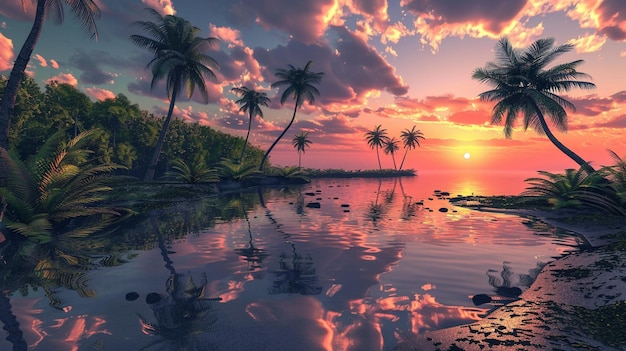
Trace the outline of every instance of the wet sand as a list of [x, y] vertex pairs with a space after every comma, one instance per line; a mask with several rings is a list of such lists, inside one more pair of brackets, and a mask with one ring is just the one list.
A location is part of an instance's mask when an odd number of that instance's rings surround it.
[[626, 219], [622, 217], [596, 223], [591, 220], [574, 221], [571, 213], [552, 211], [547, 212], [480, 208], [480, 210], [531, 216], [551, 225], [578, 233], [584, 236], [591, 245], [590, 249], [568, 255], [546, 265], [530, 288], [522, 293], [519, 299], [498, 308], [481, 320], [470, 324], [429, 332], [398, 344], [393, 350], [397, 351], [468, 350], [626, 350], [624, 331], [626, 320], [626, 267], [626, 252], [623, 247], [616, 249], [616, 239], [609, 235], [626, 232]]

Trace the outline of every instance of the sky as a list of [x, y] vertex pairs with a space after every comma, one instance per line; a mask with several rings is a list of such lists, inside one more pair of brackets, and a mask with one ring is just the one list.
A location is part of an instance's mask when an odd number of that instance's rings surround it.
[[[300, 0], [222, 0], [198, 1], [152, 0], [95, 0], [101, 10], [97, 41], [89, 37], [74, 20], [67, 6], [63, 25], [47, 20], [26, 72], [43, 86], [52, 79], [74, 85], [95, 101], [113, 97], [120, 93], [150, 112], [165, 116], [168, 103], [163, 85], [150, 90], [151, 76], [146, 66], [152, 55], [129, 40], [131, 34], [145, 34], [132, 22], [153, 19], [145, 10], [148, 6], [163, 14], [181, 16], [202, 30], [200, 36], [219, 38], [219, 44], [208, 53], [219, 63], [215, 82], [208, 82], [209, 103], [204, 105], [198, 97], [178, 100], [174, 117], [209, 126], [230, 134], [245, 136], [249, 118], [240, 111], [231, 88], [245, 86], [266, 92], [273, 101], [263, 109], [264, 119], [254, 118], [250, 143], [266, 150], [290, 121], [293, 106], [290, 100], [280, 105], [281, 90], [271, 87], [277, 69], [293, 66], [303, 68], [309, 60], [313, 61], [312, 71], [325, 73], [319, 87], [320, 95], [312, 105], [306, 104], [298, 111], [295, 122], [270, 157], [273, 165], [298, 165], [298, 156], [290, 140], [302, 131], [308, 132], [312, 144], [302, 157], [302, 166], [315, 168], [378, 169], [376, 154], [366, 143], [365, 133], [379, 125], [398, 140], [401, 132], [414, 126], [426, 136], [418, 149], [408, 151], [404, 167], [422, 171], [561, 171], [579, 166], [557, 149], [546, 137], [517, 125], [510, 140], [504, 137], [503, 126], [490, 124], [493, 103], [479, 101], [478, 94], [491, 88], [471, 78], [474, 70], [495, 59], [494, 49], [499, 39], [506, 36], [520, 50], [539, 38], [554, 37], [557, 45], [572, 43], [576, 49], [558, 58], [555, 63], [585, 60], [578, 70], [588, 74], [597, 89], [572, 91], [561, 95], [576, 105], [576, 111], [568, 111], [568, 132], [553, 131], [559, 140], [595, 167], [613, 164], [608, 149], [623, 157], [626, 118], [626, 0]], [[31, 28], [35, 0], [3, 0], [0, 4], [0, 74], [8, 76], [14, 60]], [[391, 156], [380, 153], [383, 168], [394, 168]], [[395, 156], [399, 165], [404, 153], [402, 147]]]

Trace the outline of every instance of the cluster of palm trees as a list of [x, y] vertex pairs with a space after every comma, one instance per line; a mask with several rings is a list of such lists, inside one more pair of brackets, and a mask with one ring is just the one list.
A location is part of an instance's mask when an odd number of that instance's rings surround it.
[[379, 168], [382, 172], [382, 167], [380, 159], [379, 150], [382, 148], [385, 154], [391, 155], [395, 170], [402, 170], [408, 151], [417, 147], [420, 147], [420, 139], [425, 139], [425, 138], [422, 132], [414, 126], [410, 129], [406, 129], [402, 131], [400, 136], [405, 152], [399, 167], [396, 165], [395, 154], [399, 149], [398, 143], [401, 142], [394, 137], [388, 137], [387, 129], [383, 129], [382, 125], [378, 125], [372, 130], [368, 131], [365, 135], [367, 143], [371, 148], [376, 150]]

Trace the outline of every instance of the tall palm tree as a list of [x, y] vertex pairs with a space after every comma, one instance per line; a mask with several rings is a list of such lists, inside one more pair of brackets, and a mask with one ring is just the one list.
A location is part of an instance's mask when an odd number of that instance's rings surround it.
[[242, 162], [245, 150], [249, 137], [254, 116], [258, 116], [263, 118], [263, 113], [260, 106], [262, 105], [267, 107], [269, 105], [270, 101], [266, 93], [257, 91], [244, 86], [242, 87], [235, 87], [230, 90], [242, 97], [235, 102], [240, 106], [240, 111], [248, 112], [249, 118], [249, 123], [246, 137], [239, 160], [239, 164]]
[[315, 101], [315, 96], [320, 94], [319, 90], [314, 86], [320, 83], [324, 73], [322, 72], [312, 72], [310, 69], [312, 65], [313, 61], [308, 61], [304, 68], [297, 68], [292, 65], [288, 65], [289, 69], [276, 69], [275, 74], [279, 80], [271, 84], [272, 87], [278, 87], [283, 85], [287, 86], [281, 96], [281, 104], [284, 104], [287, 99], [292, 97], [294, 101], [294, 108], [291, 120], [287, 126], [266, 152], [263, 157], [259, 168], [262, 172], [265, 163], [272, 150], [285, 134], [294, 122], [297, 110], [306, 102], [312, 105]]
[[501, 38], [496, 48], [496, 61], [487, 63], [485, 67], [475, 69], [472, 78], [495, 87], [478, 95], [482, 101], [497, 101], [493, 109], [491, 123], [500, 124], [504, 117], [504, 132], [506, 139], [511, 137], [514, 124], [519, 115], [523, 116], [524, 129], [531, 127], [539, 134], [545, 134], [555, 146], [582, 167], [589, 172], [595, 171], [585, 160], [561, 143], [550, 130], [545, 117], [547, 115], [558, 130], [567, 131], [567, 115], [565, 108], [575, 111], [575, 105], [556, 93], [566, 92], [573, 88], [591, 89], [596, 87], [590, 82], [577, 79], [590, 77], [576, 69], [584, 60], [577, 60], [547, 68], [549, 64], [559, 56], [572, 50], [574, 46], [569, 44], [554, 47], [555, 38], [538, 39], [523, 51], [513, 48], [507, 38]]
[[[100, 17], [100, 10], [95, 1], [91, 0], [37, 0], [36, 12], [32, 27], [27, 38], [22, 46], [11, 71], [4, 93], [0, 99], [0, 147], [8, 151], [9, 145], [9, 133], [11, 120], [19, 88], [24, 76], [24, 73], [38, 40], [43, 27], [44, 22], [50, 15], [55, 23], [62, 23], [64, 18], [64, 4], [70, 7], [76, 19], [92, 37], [97, 40], [98, 36], [96, 24], [96, 19]], [[0, 163], [0, 182], [5, 181], [7, 176], [5, 166]]]
[[425, 139], [424, 135], [420, 130], [416, 130], [414, 125], [410, 130], [406, 129], [402, 131], [400, 137], [403, 143], [405, 151], [401, 164], [399, 169], [402, 170], [403, 166], [405, 160], [409, 149], [414, 149], [420, 146], [419, 139]]
[[386, 129], [381, 129], [382, 125], [377, 125], [374, 130], [369, 131], [365, 134], [367, 142], [370, 147], [371, 148], [376, 150], [377, 158], [378, 158], [379, 170], [382, 171], [382, 167], [379, 154], [379, 148], [383, 147], [385, 142], [388, 138]]
[[292, 143], [293, 147], [297, 150], [298, 154], [298, 168], [301, 168], [301, 156], [304, 152], [305, 154], [305, 149], [310, 146], [311, 143], [312, 145], [312, 141], [308, 139], [308, 136], [309, 132], [301, 132], [301, 133], [297, 135], [292, 139]]
[[157, 22], [143, 21], [137, 21], [133, 24], [144, 30], [150, 36], [136, 35], [131, 35], [130, 39], [138, 46], [147, 49], [155, 55], [146, 66], [151, 69], [153, 77], [151, 84], [151, 88], [155, 87], [160, 80], [165, 79], [167, 92], [170, 103], [168, 112], [162, 127], [150, 162], [144, 178], [145, 181], [153, 181], [155, 170], [164, 142], [165, 136], [170, 123], [178, 94], [184, 89], [189, 100], [197, 87], [205, 103], [209, 102], [204, 77], [215, 80], [215, 74], [212, 69], [220, 68], [215, 59], [203, 53], [216, 44], [218, 39], [211, 37], [203, 38], [198, 36], [201, 30], [183, 18], [171, 15], [162, 16], [153, 9], [147, 9]]
[[394, 166], [394, 170], [395, 168], [397, 171], [397, 167], [395, 159], [395, 153], [399, 150], [399, 146], [398, 145], [399, 141], [394, 137], [391, 137], [384, 141], [384, 146], [383, 150], [385, 154], [391, 154]]

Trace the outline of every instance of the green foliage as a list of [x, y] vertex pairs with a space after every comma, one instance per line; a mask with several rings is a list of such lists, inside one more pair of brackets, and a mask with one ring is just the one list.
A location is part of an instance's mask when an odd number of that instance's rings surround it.
[[272, 176], [277, 177], [281, 177], [291, 182], [302, 183], [306, 183], [310, 182], [310, 178], [307, 177], [307, 172], [303, 170], [298, 166], [287, 166], [285, 167], [268, 167], [266, 174]]
[[203, 157], [197, 157], [195, 161], [190, 165], [179, 159], [172, 161], [172, 166], [173, 170], [165, 173], [165, 178], [170, 178], [183, 183], [192, 184], [212, 183], [220, 181], [219, 180], [217, 169], [208, 167], [205, 162]]
[[504, 123], [504, 132], [506, 139], [511, 137], [517, 118], [522, 115], [524, 129], [531, 128], [541, 135], [546, 135], [555, 146], [579, 165], [590, 172], [594, 171], [589, 164], [559, 141], [552, 133], [546, 121], [546, 115], [559, 131], [567, 131], [567, 114], [565, 109], [575, 110], [575, 106], [569, 101], [556, 94], [576, 88], [589, 89], [595, 88], [594, 83], [578, 80], [589, 76], [576, 70], [584, 61], [579, 60], [547, 67], [559, 56], [572, 50], [575, 46], [568, 44], [554, 47], [555, 38], [540, 39], [534, 42], [526, 49], [522, 51], [514, 48], [507, 38], [502, 38], [496, 48], [496, 61], [487, 63], [485, 67], [475, 69], [472, 77], [482, 83], [486, 83], [494, 88], [479, 94], [480, 99], [484, 101], [496, 102], [492, 112], [492, 124]]
[[101, 204], [105, 198], [104, 194], [111, 189], [111, 184], [117, 179], [110, 173], [122, 166], [96, 163], [87, 158], [93, 152], [85, 147], [96, 131], [84, 132], [64, 144], [64, 132], [56, 132], [42, 147], [37, 154], [25, 161], [3, 151], [0, 155], [8, 165], [8, 187], [0, 189], [0, 194], [7, 199], [7, 228], [36, 242], [43, 243], [52, 240], [54, 236], [63, 232], [73, 237], [83, 237], [103, 229], [122, 217], [125, 211]]
[[224, 178], [228, 180], [241, 181], [248, 180], [257, 179], [263, 176], [263, 173], [257, 169], [255, 164], [249, 163], [236, 163], [229, 159], [223, 159], [219, 164], [219, 171], [220, 177]]

